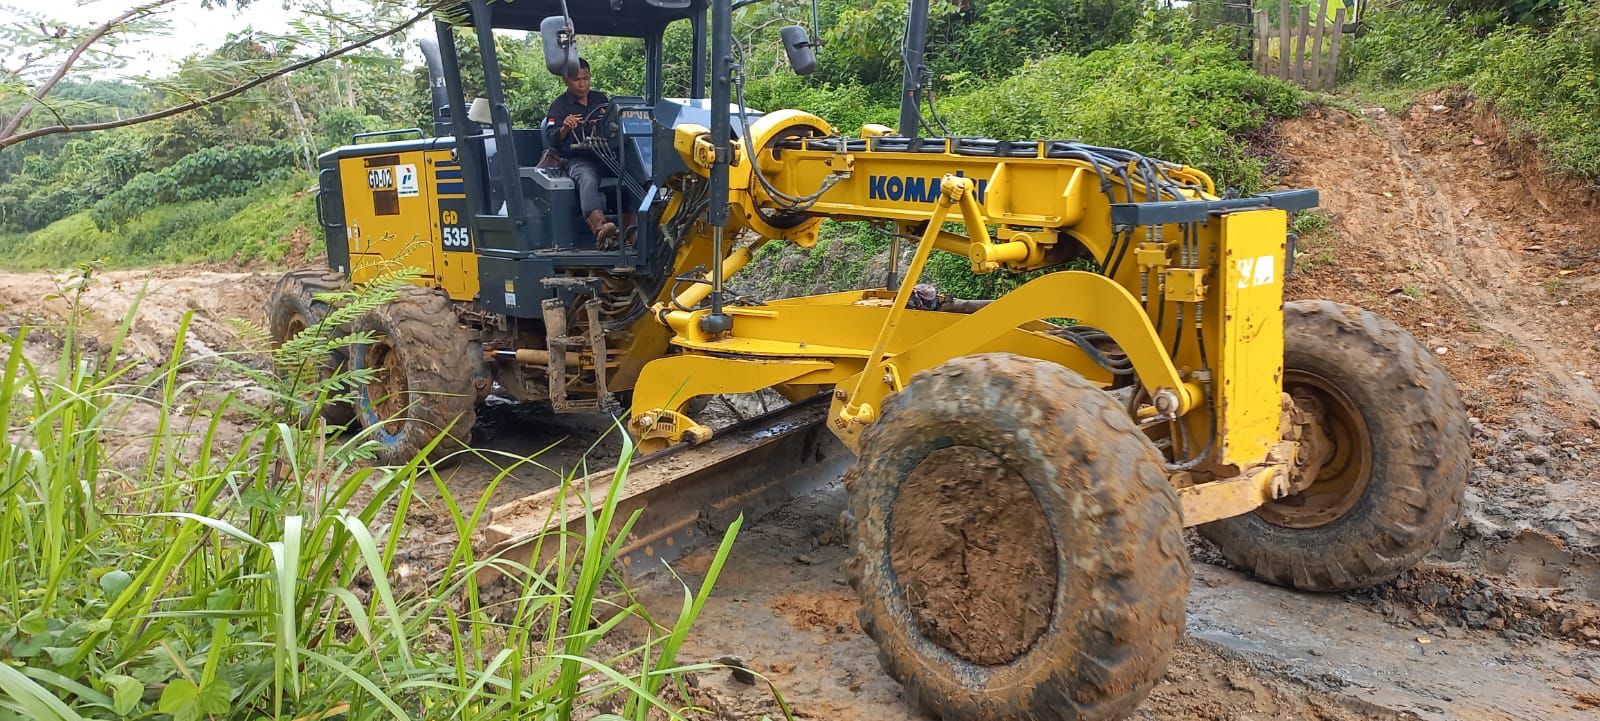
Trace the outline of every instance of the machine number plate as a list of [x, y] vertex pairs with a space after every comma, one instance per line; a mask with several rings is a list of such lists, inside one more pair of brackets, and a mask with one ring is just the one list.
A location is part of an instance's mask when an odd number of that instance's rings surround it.
[[439, 219], [441, 247], [444, 251], [457, 252], [473, 252], [473, 247], [472, 239], [462, 211], [459, 207], [446, 207], [461, 204], [460, 200], [442, 200], [440, 204]]

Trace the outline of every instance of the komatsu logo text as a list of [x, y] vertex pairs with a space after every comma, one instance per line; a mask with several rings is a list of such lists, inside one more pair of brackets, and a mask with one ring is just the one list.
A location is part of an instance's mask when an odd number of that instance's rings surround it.
[[[929, 177], [913, 176], [869, 175], [867, 179], [869, 200], [882, 200], [932, 203], [939, 195], [942, 175]], [[975, 179], [976, 200], [980, 203], [984, 202], [987, 179]]]

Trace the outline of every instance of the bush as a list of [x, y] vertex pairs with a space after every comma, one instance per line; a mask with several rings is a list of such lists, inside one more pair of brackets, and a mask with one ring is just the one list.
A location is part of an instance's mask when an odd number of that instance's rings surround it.
[[144, 211], [161, 204], [195, 200], [240, 197], [257, 190], [264, 185], [294, 174], [295, 152], [291, 146], [245, 145], [231, 148], [211, 147], [191, 153], [172, 165], [157, 172], [146, 172], [133, 177], [128, 183], [95, 204], [92, 216], [98, 226], [103, 229], [122, 225]]
[[1351, 47], [1352, 75], [1371, 89], [1398, 86], [1410, 92], [1445, 85], [1463, 86], [1489, 102], [1519, 136], [1536, 142], [1555, 170], [1587, 178], [1600, 177], [1600, 78], [1600, 5], [1574, 0], [1559, 6], [1547, 30], [1523, 25], [1499, 26], [1480, 37], [1474, 34], [1474, 19], [1451, 18], [1446, 11], [1431, 5], [1409, 3], [1397, 9], [1372, 13], [1368, 32]]
[[1168, 43], [1132, 42], [1081, 56], [1055, 55], [1027, 67], [1005, 81], [950, 99], [946, 104], [952, 132], [1008, 139], [1060, 138], [1131, 149], [1150, 156], [1189, 164], [1211, 173], [1220, 186], [1234, 186], [1251, 193], [1265, 187], [1264, 160], [1252, 152], [1245, 140], [1272, 120], [1297, 115], [1302, 104], [1301, 93], [1284, 82], [1257, 74], [1225, 45], [1210, 42]]
[[0, 254], [6, 266], [14, 268], [62, 268], [78, 263], [103, 260], [116, 267], [196, 261], [277, 262], [286, 259], [290, 237], [299, 230], [310, 235], [309, 253], [321, 252], [323, 245], [315, 222], [314, 193], [305, 191], [314, 183], [308, 175], [297, 174], [242, 197], [186, 201], [158, 205], [128, 218], [121, 226], [110, 230], [100, 228], [88, 212], [75, 213], [31, 234], [0, 236]]
[[1405, 3], [1394, 9], [1373, 12], [1369, 17], [1367, 30], [1350, 48], [1348, 58], [1352, 79], [1373, 86], [1423, 86], [1457, 80], [1471, 74], [1483, 60], [1476, 48], [1479, 40], [1437, 7], [1418, 3]]
[[1526, 28], [1508, 28], [1491, 35], [1482, 46], [1483, 64], [1471, 81], [1471, 90], [1489, 100], [1516, 134], [1536, 141], [1553, 169], [1583, 177], [1600, 178], [1600, 5], [1573, 1], [1557, 24], [1545, 35]]

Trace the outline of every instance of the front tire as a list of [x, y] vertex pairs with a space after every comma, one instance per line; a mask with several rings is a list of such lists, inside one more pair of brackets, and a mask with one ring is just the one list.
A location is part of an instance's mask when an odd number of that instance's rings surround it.
[[922, 373], [885, 403], [879, 419], [862, 433], [860, 460], [846, 480], [850, 491], [851, 582], [861, 598], [860, 625], [878, 643], [880, 662], [914, 703], [946, 721], [989, 719], [1074, 720], [1118, 718], [1132, 711], [1161, 677], [1182, 629], [1189, 571], [1178, 502], [1155, 448], [1110, 396], [1075, 373], [1052, 363], [1005, 353], [962, 357]]
[[1397, 577], [1431, 551], [1459, 515], [1471, 462], [1467, 414], [1455, 385], [1433, 354], [1397, 325], [1365, 310], [1327, 301], [1296, 301], [1285, 305], [1285, 390], [1319, 427], [1314, 435], [1333, 444], [1308, 488], [1247, 514], [1199, 526], [1199, 533], [1216, 545], [1228, 562], [1274, 584], [1310, 591], [1343, 591], [1377, 584]]
[[[342, 274], [326, 269], [308, 268], [286, 272], [280, 279], [268, 301], [268, 334], [273, 347], [277, 348], [306, 330], [320, 325], [331, 310], [327, 303], [315, 298], [317, 294], [340, 291], [345, 287], [345, 279]], [[349, 426], [355, 418], [355, 406], [347, 402], [326, 402], [321, 409], [321, 416], [330, 426]], [[342, 351], [332, 351], [317, 370], [320, 379], [325, 380], [341, 370], [348, 362], [348, 356]], [[340, 335], [339, 329], [328, 329], [325, 334], [330, 338]], [[303, 417], [302, 422], [311, 420]]]
[[486, 378], [481, 348], [468, 331], [458, 324], [454, 310], [444, 295], [428, 289], [407, 286], [392, 300], [354, 322], [354, 332], [371, 332], [378, 338], [373, 344], [354, 344], [351, 354], [353, 368], [376, 370], [374, 378], [357, 390], [357, 417], [380, 444], [376, 461], [386, 465], [399, 465], [409, 462], [448, 427], [448, 432], [429, 456], [435, 460], [466, 447], [474, 424], [480, 381]]

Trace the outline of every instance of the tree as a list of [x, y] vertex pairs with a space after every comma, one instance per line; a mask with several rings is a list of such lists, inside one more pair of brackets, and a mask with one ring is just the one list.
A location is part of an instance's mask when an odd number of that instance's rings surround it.
[[152, 0], [129, 9], [96, 26], [77, 28], [14, 9], [9, 9], [15, 19], [0, 28], [0, 40], [6, 41], [18, 55], [10, 66], [0, 61], [0, 79], [12, 93], [25, 88], [26, 97], [0, 128], [0, 148], [5, 139], [17, 135], [23, 124], [76, 66], [110, 67], [120, 64], [113, 53], [117, 40], [126, 35], [147, 32], [158, 26], [157, 13], [177, 0]]
[[[195, 97], [137, 116], [107, 121], [74, 124], [60, 118], [52, 125], [23, 130], [23, 124], [37, 107], [50, 108], [50, 95], [66, 75], [87, 58], [112, 56], [108, 53], [109, 41], [124, 33], [139, 31], [148, 32], [156, 13], [177, 0], [151, 0], [92, 28], [75, 30], [64, 25], [39, 24], [36, 28], [19, 21], [5, 27], [15, 45], [23, 49], [21, 66], [4, 77], [7, 89], [26, 90], [21, 105], [0, 130], [0, 149], [34, 138], [61, 133], [103, 130], [148, 122], [211, 106], [292, 73], [370, 46], [395, 36], [425, 18], [449, 0], [435, 0], [404, 20], [390, 26], [371, 31], [345, 44], [264, 72], [257, 72], [232, 87], [205, 96]], [[42, 68], [51, 68], [35, 85], [29, 78], [39, 76]], [[226, 0], [205, 0], [207, 4], [220, 7]], [[250, 0], [231, 0], [236, 7]]]

